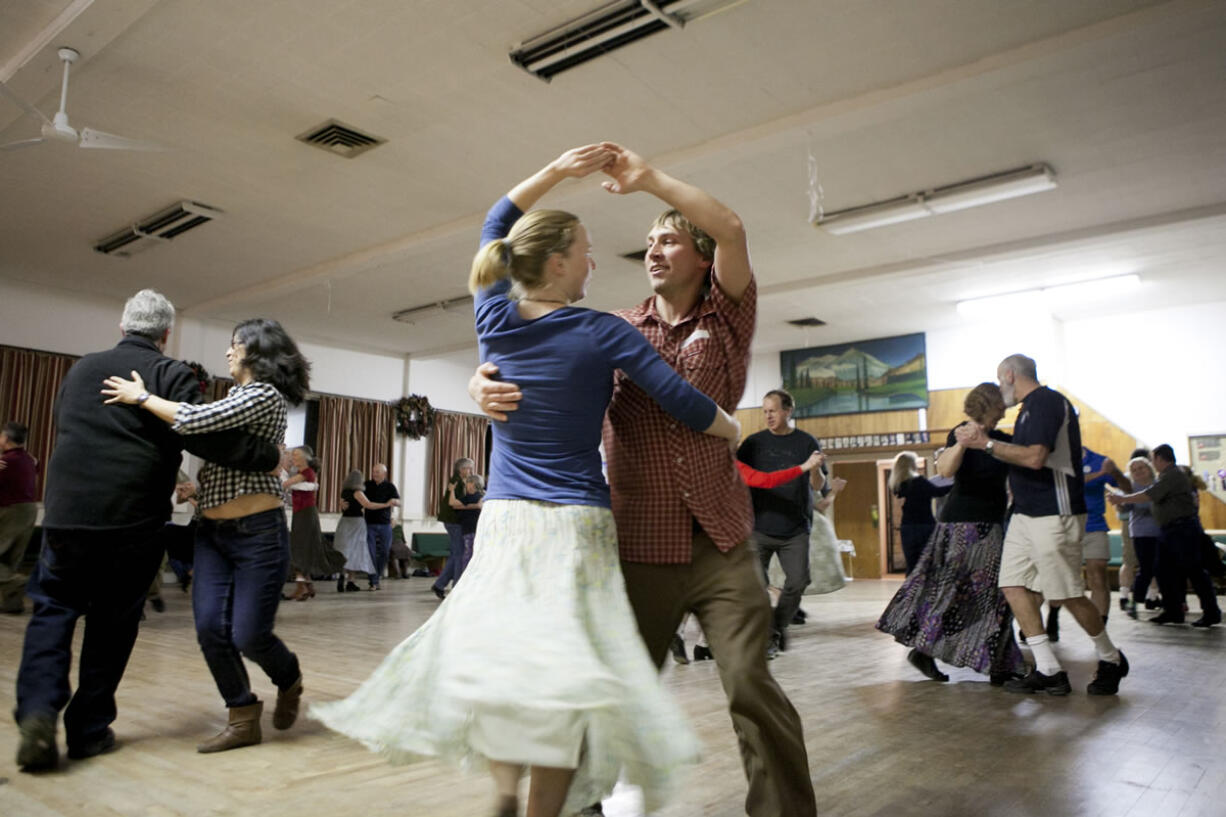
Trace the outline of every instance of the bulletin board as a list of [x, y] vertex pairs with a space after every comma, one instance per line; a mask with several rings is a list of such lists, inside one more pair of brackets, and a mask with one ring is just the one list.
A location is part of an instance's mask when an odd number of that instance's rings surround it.
[[1226, 434], [1217, 434], [1213, 435], [1189, 436], [1189, 462], [1191, 469], [1205, 481], [1211, 492], [1221, 500], [1226, 501]]

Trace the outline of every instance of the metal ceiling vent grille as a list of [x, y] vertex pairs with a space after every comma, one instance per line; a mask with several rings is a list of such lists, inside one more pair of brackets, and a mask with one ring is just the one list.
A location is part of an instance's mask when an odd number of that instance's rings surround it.
[[547, 82], [555, 75], [594, 59], [667, 28], [680, 30], [688, 23], [740, 3], [745, 0], [618, 0], [604, 5], [563, 25], [520, 43], [508, 54], [512, 63]]
[[331, 119], [297, 136], [298, 140], [344, 158], [353, 158], [386, 142], [388, 140], [361, 131], [336, 119]]
[[167, 242], [186, 232], [202, 225], [224, 214], [218, 209], [195, 201], [181, 201], [129, 227], [116, 232], [99, 241], [93, 248], [100, 253], [126, 258], [144, 250]]

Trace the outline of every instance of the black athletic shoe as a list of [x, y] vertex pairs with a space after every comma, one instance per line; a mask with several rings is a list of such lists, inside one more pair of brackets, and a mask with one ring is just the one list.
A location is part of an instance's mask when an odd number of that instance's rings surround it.
[[159, 594], [158, 596], [154, 596], [149, 599], [150, 604], [154, 611], [161, 613], [165, 612], [166, 606], [164, 599]]
[[948, 682], [949, 676], [938, 669], [932, 657], [915, 649], [911, 649], [907, 656], [907, 660], [924, 675], [931, 680], [939, 682]]
[[346, 592], [360, 592], [360, 587], [355, 583], [349, 580], [344, 586]]
[[1185, 617], [1182, 615], [1174, 615], [1164, 612], [1147, 620], [1150, 622], [1161, 625], [1164, 624], [1181, 624], [1185, 623]]
[[774, 630], [771, 634], [766, 649], [766, 656], [768, 660], [774, 660], [778, 654], [786, 649], [785, 644], [786, 638], [781, 630]]
[[693, 661], [713, 660], [713, 654], [708, 646], [696, 645], [693, 651]]
[[1015, 672], [992, 672], [989, 677], [990, 685], [996, 687], [1000, 687], [1010, 680], [1015, 679], [1020, 680], [1023, 676]]
[[676, 663], [684, 665], [689, 663], [689, 658], [687, 657], [684, 640], [678, 635], [674, 634], [670, 643], [670, 648], [673, 658]]
[[1128, 607], [1128, 598], [1124, 596], [1120, 596], [1118, 600], [1119, 608], [1122, 611], [1127, 611]]
[[1113, 695], [1118, 692], [1120, 680], [1129, 674], [1129, 665], [1124, 653], [1120, 650], [1120, 662], [1116, 664], [1100, 660], [1094, 680], [1087, 686], [1087, 693], [1091, 695]]
[[15, 762], [23, 772], [35, 772], [53, 769], [58, 765], [58, 751], [56, 740], [57, 719], [55, 715], [37, 714], [26, 717], [19, 722], [20, 742]]
[[1032, 694], [1040, 691], [1052, 696], [1062, 696], [1070, 694], [1071, 688], [1068, 679], [1067, 673], [1063, 670], [1053, 675], [1046, 675], [1035, 669], [1024, 677], [1007, 680], [1003, 683], [1003, 689], [1008, 692], [1023, 694]]
[[1193, 622], [1191, 626], [1198, 628], [1208, 628], [1221, 623], [1222, 619], [1222, 615], [1220, 611], [1209, 613], [1203, 613], [1201, 618]]
[[113, 730], [108, 728], [101, 738], [78, 746], [70, 745], [67, 751], [67, 756], [71, 759], [78, 760], [85, 759], [112, 751], [116, 748], [117, 744]]
[[802, 608], [798, 608], [791, 621], [791, 625], [802, 625], [806, 623], [807, 619], [807, 614]]

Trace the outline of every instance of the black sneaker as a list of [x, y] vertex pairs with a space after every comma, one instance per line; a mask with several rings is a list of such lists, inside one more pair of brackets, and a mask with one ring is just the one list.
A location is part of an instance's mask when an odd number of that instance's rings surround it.
[[1152, 617], [1147, 621], [1160, 625], [1165, 624], [1181, 624], [1185, 623], [1185, 617], [1182, 615], [1175, 615], [1164, 612], [1156, 616]]
[[150, 604], [154, 611], [161, 613], [165, 612], [166, 606], [164, 599], [159, 594], [158, 596], [154, 596], [149, 599]]
[[1091, 695], [1115, 695], [1118, 691], [1120, 680], [1129, 674], [1129, 665], [1124, 653], [1120, 650], [1120, 662], [1116, 664], [1100, 660], [1094, 680], [1087, 687], [1087, 693]]
[[1063, 670], [1053, 675], [1046, 675], [1035, 669], [1022, 678], [1015, 678], [1004, 681], [1002, 688], [1007, 692], [1023, 694], [1031, 694], [1042, 691], [1051, 696], [1064, 696], [1070, 694], [1071, 688], [1068, 679], [1067, 673]]
[[1222, 619], [1222, 615], [1220, 610], [1215, 612], [1203, 613], [1201, 618], [1193, 622], [1191, 626], [1198, 628], [1208, 628], [1221, 623]]
[[1127, 597], [1121, 595], [1118, 600], [1119, 608], [1122, 611], [1127, 611], [1129, 602]]
[[996, 687], [1001, 687], [1010, 680], [1019, 680], [1023, 678], [1019, 673], [1008, 671], [1002, 672], [991, 672], [989, 677], [990, 685]]
[[26, 717], [19, 722], [20, 742], [16, 758], [17, 764], [23, 772], [35, 772], [53, 769], [58, 765], [58, 751], [56, 740], [57, 719], [55, 715], [37, 714]]
[[807, 613], [799, 607], [792, 618], [791, 623], [793, 625], [802, 625], [806, 623], [807, 619]]
[[679, 635], [674, 634], [670, 643], [670, 648], [674, 661], [679, 664], [684, 665], [689, 663], [689, 658], [687, 657], [684, 640]]
[[768, 660], [773, 660], [777, 657], [779, 653], [785, 649], [783, 645], [784, 637], [781, 630], [774, 630], [771, 634], [766, 649], [766, 656]]
[[1049, 642], [1054, 643], [1059, 642], [1059, 617], [1060, 607], [1049, 607], [1049, 610], [1045, 627]]
[[708, 646], [696, 645], [693, 651], [693, 661], [713, 660], [713, 654]]
[[99, 739], [82, 744], [78, 746], [70, 745], [67, 751], [67, 756], [71, 759], [78, 760], [85, 759], [112, 751], [116, 748], [117, 744], [113, 730], [108, 727], [103, 736]]
[[345, 583], [344, 588], [346, 592], [360, 592], [360, 587], [355, 583], [351, 581]]
[[938, 669], [934, 659], [930, 656], [915, 649], [911, 649], [907, 656], [907, 660], [925, 676], [931, 680], [939, 682], [945, 682], [949, 681], [949, 676]]

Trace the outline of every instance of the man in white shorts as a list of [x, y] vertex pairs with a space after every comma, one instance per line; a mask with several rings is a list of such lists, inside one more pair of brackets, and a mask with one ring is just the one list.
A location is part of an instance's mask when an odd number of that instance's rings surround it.
[[1003, 547], [999, 583], [1035, 660], [1035, 668], [1025, 677], [1008, 681], [1003, 687], [1009, 692], [1066, 695], [1071, 691], [1068, 677], [1053, 653], [1039, 609], [1042, 598], [1058, 603], [1069, 611], [1093, 641], [1099, 660], [1097, 673], [1086, 689], [1091, 696], [1116, 694], [1121, 678], [1128, 674], [1128, 661], [1111, 641], [1099, 611], [1086, 596], [1081, 572], [1086, 509], [1080, 458], [1082, 448], [1077, 413], [1066, 397], [1038, 383], [1035, 361], [1022, 355], [1011, 355], [998, 366], [998, 377], [1006, 405], [1022, 404], [1010, 444], [992, 440], [974, 423], [958, 428], [957, 437], [965, 447], [979, 449], [1008, 464], [1014, 512], [1010, 520]]

